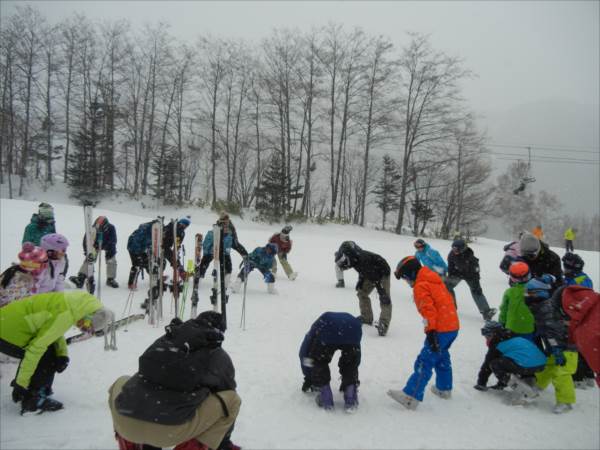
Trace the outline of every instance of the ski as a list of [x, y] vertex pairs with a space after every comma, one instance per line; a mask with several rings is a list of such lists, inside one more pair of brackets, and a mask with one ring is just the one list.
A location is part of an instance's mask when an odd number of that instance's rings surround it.
[[192, 306], [191, 309], [191, 318], [195, 318], [197, 314], [198, 295], [198, 291], [200, 279], [200, 265], [202, 254], [203, 235], [200, 233], [195, 234], [194, 256], [194, 260], [193, 285], [191, 299]]
[[172, 254], [171, 263], [173, 271], [172, 282], [172, 290], [174, 302], [175, 312], [175, 317], [179, 318], [179, 277], [178, 256], [179, 248], [177, 240], [177, 220], [173, 219], [170, 224], [172, 234], [173, 242], [173, 250]]
[[221, 312], [223, 327], [223, 331], [227, 330], [227, 325], [226, 306], [228, 299], [227, 290], [225, 284], [225, 280], [224, 243], [223, 245], [224, 234], [220, 226], [218, 226], [219, 230], [219, 245], [218, 249], [219, 261], [219, 277], [221, 304]]
[[220, 312], [220, 306], [218, 302], [219, 277], [219, 264], [220, 254], [221, 234], [221, 230], [220, 225], [214, 224], [212, 229], [213, 233], [213, 269], [212, 273], [213, 279], [213, 285], [210, 299], [213, 306], [214, 311]]
[[93, 226], [93, 206], [89, 203], [84, 205], [85, 240], [86, 242], [86, 260], [87, 268], [86, 287], [89, 293], [93, 294], [95, 290], [94, 271], [94, 266], [95, 260], [94, 253], [95, 229]]
[[162, 293], [163, 289], [162, 270], [162, 243], [163, 229], [162, 216], [152, 224], [151, 234], [152, 242], [150, 256], [150, 287], [147, 308], [150, 325], [158, 325], [158, 319], [162, 317]]
[[[100, 337], [104, 335], [104, 330], [99, 330], [94, 333], [80, 333], [70, 337], [66, 338], [66, 343], [69, 345], [78, 342], [84, 341], [89, 339], [93, 337]], [[135, 314], [125, 317], [114, 322], [114, 328], [117, 329], [132, 322], [137, 320], [141, 320], [145, 318], [145, 314]]]

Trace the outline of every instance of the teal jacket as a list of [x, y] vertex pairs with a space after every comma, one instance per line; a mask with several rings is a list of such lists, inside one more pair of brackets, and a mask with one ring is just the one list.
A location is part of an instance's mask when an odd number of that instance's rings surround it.
[[267, 253], [265, 247], [257, 247], [254, 251], [249, 254], [249, 259], [253, 266], [257, 268], [262, 272], [269, 272], [273, 264], [274, 255]]
[[25, 354], [17, 372], [16, 381], [22, 387], [27, 388], [41, 358], [50, 345], [54, 345], [58, 356], [67, 356], [67, 345], [63, 335], [81, 319], [92, 314], [102, 307], [100, 300], [85, 291], [77, 290], [65, 292], [52, 292], [33, 295], [13, 302], [0, 309], [0, 339], [25, 350]]
[[535, 322], [534, 317], [525, 302], [525, 283], [517, 283], [505, 291], [503, 296], [502, 303], [500, 307], [499, 322], [506, 328], [518, 334], [526, 334], [533, 333], [535, 329]]
[[56, 233], [55, 224], [53, 220], [49, 222], [41, 219], [38, 214], [33, 214], [30, 223], [26, 226], [23, 237], [22, 243], [29, 242], [33, 243], [34, 245], [39, 246], [41, 238], [45, 235], [52, 233]]

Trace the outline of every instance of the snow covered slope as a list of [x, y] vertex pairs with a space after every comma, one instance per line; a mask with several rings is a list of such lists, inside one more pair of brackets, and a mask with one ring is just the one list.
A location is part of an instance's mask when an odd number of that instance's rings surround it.
[[[364, 327], [360, 373], [359, 409], [353, 416], [343, 413], [341, 393], [335, 392], [336, 410], [330, 413], [317, 409], [312, 395], [301, 393], [302, 378], [297, 353], [303, 337], [314, 320], [324, 311], [346, 311], [358, 315], [358, 301], [354, 293], [355, 271], [346, 272], [346, 289], [336, 289], [332, 255], [343, 240], [354, 240], [363, 248], [382, 254], [393, 268], [402, 257], [413, 253], [412, 238], [350, 226], [295, 225], [291, 235], [295, 244], [288, 260], [299, 274], [297, 281], [288, 281], [280, 270], [276, 286], [280, 295], [268, 295], [261, 276], [255, 271], [249, 277], [246, 311], [246, 331], [240, 329], [241, 295], [232, 293], [228, 306], [229, 325], [224, 346], [234, 361], [242, 408], [232, 440], [248, 449], [379, 449], [406, 448], [445, 449], [466, 448], [529, 449], [599, 448], [599, 390], [578, 390], [575, 410], [559, 417], [551, 412], [555, 399], [551, 386], [533, 406], [514, 407], [503, 404], [498, 395], [472, 389], [486, 349], [480, 330], [483, 323], [464, 282], [457, 287], [461, 331], [451, 350], [454, 370], [454, 391], [452, 400], [441, 400], [428, 391], [417, 412], [408, 411], [385, 395], [388, 388], [402, 389], [424, 339], [421, 321], [406, 284], [392, 280], [393, 317], [387, 337], [381, 338], [373, 327]], [[118, 352], [104, 352], [102, 338], [72, 345], [70, 368], [55, 378], [55, 397], [65, 403], [65, 411], [21, 418], [17, 405], [12, 403], [10, 383], [17, 365], [4, 365], [0, 382], [0, 449], [116, 449], [107, 402], [107, 389], [119, 375], [135, 373], [139, 354], [161, 334], [162, 326], [156, 329], [144, 322], [137, 322], [118, 332]], [[193, 218], [184, 243], [191, 254], [195, 232], [206, 233], [216, 218], [214, 213], [198, 210], [149, 210], [129, 201], [115, 202], [96, 208], [95, 215], [106, 214], [118, 232], [118, 290], [102, 286], [102, 300], [121, 317], [128, 292], [126, 286], [130, 262], [126, 247], [127, 237], [138, 225], [160, 214], [168, 218], [190, 214]], [[1, 269], [6, 269], [16, 258], [25, 225], [39, 202], [1, 199]], [[498, 306], [508, 282], [497, 266], [502, 256], [502, 242], [482, 239], [471, 245], [480, 260], [483, 290], [492, 306]], [[69, 238], [70, 276], [76, 272], [82, 261], [83, 208], [45, 198], [54, 204], [58, 230]], [[282, 225], [269, 226], [232, 217], [241, 241], [249, 251], [266, 242]], [[578, 252], [586, 260], [586, 271], [598, 287], [600, 283], [600, 268], [598, 252]], [[209, 282], [200, 284], [200, 311], [209, 309]], [[451, 243], [431, 238], [429, 242], [445, 256]], [[135, 301], [136, 309], [143, 299], [148, 280], [140, 282]], [[337, 356], [331, 365], [334, 391], [338, 388]], [[241, 258], [233, 252], [233, 263], [236, 270]], [[170, 296], [164, 295], [167, 313], [170, 307]], [[373, 305], [376, 317], [380, 307], [375, 299]], [[561, 256], [564, 249], [555, 249]]]

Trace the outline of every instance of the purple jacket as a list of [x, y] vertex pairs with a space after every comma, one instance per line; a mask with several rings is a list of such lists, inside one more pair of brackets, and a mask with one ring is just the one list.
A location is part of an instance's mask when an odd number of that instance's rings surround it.
[[64, 291], [64, 282], [68, 267], [68, 260], [66, 256], [60, 260], [49, 260], [49, 264], [44, 271], [40, 273], [36, 286], [37, 288], [37, 293], [56, 292], [60, 292]]

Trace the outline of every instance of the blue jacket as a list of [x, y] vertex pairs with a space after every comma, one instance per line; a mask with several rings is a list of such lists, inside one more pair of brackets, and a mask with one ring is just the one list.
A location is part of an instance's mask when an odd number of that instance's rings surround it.
[[[213, 231], [211, 230], [206, 233], [202, 245], [203, 250], [203, 254], [208, 255], [213, 255]], [[224, 235], [223, 239], [224, 249], [224, 254], [229, 255], [233, 244], [233, 235], [229, 232]]]
[[152, 226], [153, 222], [142, 223], [128, 238], [127, 250], [132, 254], [140, 254], [144, 253], [151, 248], [152, 242]]
[[299, 355], [301, 363], [301, 367], [304, 375], [310, 377], [313, 368], [304, 364], [304, 358], [311, 357], [311, 349], [314, 343], [337, 348], [343, 345], [351, 345], [360, 347], [362, 336], [362, 324], [359, 319], [348, 313], [342, 312], [325, 312], [313, 323], [309, 331], [305, 336], [300, 348]]
[[504, 356], [509, 358], [516, 362], [520, 367], [529, 368], [543, 366], [546, 364], [546, 357], [537, 346], [527, 339], [520, 337], [513, 337], [497, 344], [497, 348]]
[[252, 266], [258, 268], [262, 272], [269, 272], [273, 266], [274, 255], [267, 253], [265, 247], [258, 247], [248, 255], [249, 260]]
[[447, 265], [446, 263], [437, 250], [433, 249], [429, 244], [425, 244], [423, 250], [417, 251], [415, 252], [415, 256], [422, 265], [428, 267], [436, 272], [441, 275], [445, 275], [448, 269]]
[[564, 283], [566, 285], [577, 285], [593, 289], [593, 282], [586, 273], [581, 272], [572, 276], [566, 276], [565, 274]]

